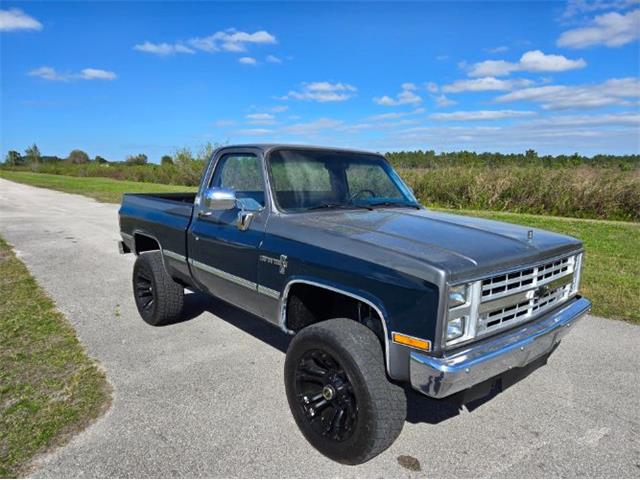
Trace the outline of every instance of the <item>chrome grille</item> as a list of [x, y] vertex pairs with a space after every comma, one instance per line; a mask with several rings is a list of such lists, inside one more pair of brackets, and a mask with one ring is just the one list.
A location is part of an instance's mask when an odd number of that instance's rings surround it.
[[573, 272], [574, 264], [574, 256], [567, 257], [526, 269], [495, 276], [482, 281], [482, 292], [481, 301], [484, 302], [526, 290], [543, 284], [564, 276]]
[[496, 329], [505, 328], [525, 321], [551, 308], [568, 298], [571, 286], [571, 282], [565, 285], [557, 288], [540, 297], [535, 297], [509, 306], [485, 313], [480, 315], [478, 325], [478, 333], [481, 334]]
[[481, 299], [477, 324], [476, 335], [481, 336], [522, 323], [558, 305], [570, 297], [576, 265], [577, 256], [573, 255], [516, 271], [496, 275], [481, 281]]

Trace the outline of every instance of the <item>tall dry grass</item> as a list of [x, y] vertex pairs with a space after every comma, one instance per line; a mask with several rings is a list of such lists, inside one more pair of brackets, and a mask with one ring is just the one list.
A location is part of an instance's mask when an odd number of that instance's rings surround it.
[[424, 203], [444, 207], [504, 211], [574, 217], [640, 221], [640, 170], [624, 171], [618, 169], [598, 168], [583, 165], [571, 168], [558, 168], [503, 166], [498, 168], [478, 167], [445, 167], [433, 169], [400, 169], [400, 174], [414, 190], [418, 198]]

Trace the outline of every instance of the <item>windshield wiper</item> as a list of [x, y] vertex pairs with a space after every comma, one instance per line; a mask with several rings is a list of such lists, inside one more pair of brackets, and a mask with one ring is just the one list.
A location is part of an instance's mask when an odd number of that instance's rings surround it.
[[359, 209], [363, 209], [372, 210], [371, 206], [365, 205], [360, 205], [352, 203], [344, 204], [346, 203], [332, 203], [326, 202], [320, 204], [309, 207], [305, 210], [310, 211], [310, 210], [329, 209], [340, 209], [338, 208], [347, 209], [352, 209], [354, 208]]
[[376, 207], [405, 207], [414, 208], [419, 210], [422, 208], [418, 205], [413, 203], [402, 202], [396, 201], [382, 201], [380, 202], [369, 203], [368, 206], [375, 208]]

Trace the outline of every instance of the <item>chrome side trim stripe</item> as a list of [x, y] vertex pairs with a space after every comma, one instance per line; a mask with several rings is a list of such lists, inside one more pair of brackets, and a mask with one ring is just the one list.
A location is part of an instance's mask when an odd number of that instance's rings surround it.
[[192, 259], [189, 259], [189, 263], [195, 267], [206, 272], [242, 286], [253, 290], [257, 290], [257, 284], [219, 269], [210, 266]]
[[170, 258], [186, 263], [186, 257], [175, 252], [168, 250], [164, 249], [166, 250], [162, 250], [163, 255], [165, 255]]
[[262, 294], [270, 297], [275, 299], [279, 299], [280, 297], [280, 292], [258, 284], [257, 287], [257, 291]]

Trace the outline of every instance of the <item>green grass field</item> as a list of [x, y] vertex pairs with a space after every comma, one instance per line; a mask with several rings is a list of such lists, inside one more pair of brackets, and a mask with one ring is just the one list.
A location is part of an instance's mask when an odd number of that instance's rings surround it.
[[[587, 251], [582, 282], [582, 292], [594, 302], [594, 314], [610, 318], [620, 319], [640, 324], [640, 251], [640, 223], [566, 218], [514, 213], [480, 211], [446, 210], [450, 212], [466, 214], [541, 228], [577, 237], [583, 241]], [[32, 185], [87, 195], [102, 201], [119, 202], [122, 192], [150, 192], [194, 190], [194, 187], [184, 187], [168, 185], [122, 181], [100, 178], [70, 177], [23, 172], [0, 171], [0, 177]]]
[[33, 455], [55, 445], [61, 444], [72, 434], [81, 429], [105, 410], [110, 400], [110, 388], [95, 362], [88, 357], [77, 339], [73, 328], [37, 284], [26, 268], [15, 256], [7, 244], [0, 237], [0, 478], [23, 475]]
[[193, 187], [126, 181], [97, 177], [79, 177], [6, 170], [0, 170], [0, 177], [18, 182], [40, 187], [53, 189], [71, 193], [87, 195], [103, 202], [120, 203], [122, 194], [132, 192], [138, 193], [169, 192], [176, 192], [195, 191], [198, 187]]

